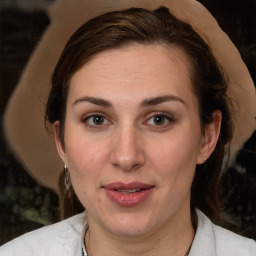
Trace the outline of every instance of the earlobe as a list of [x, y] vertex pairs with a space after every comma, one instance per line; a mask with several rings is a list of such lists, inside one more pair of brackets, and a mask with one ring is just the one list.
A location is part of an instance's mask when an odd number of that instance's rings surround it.
[[220, 110], [217, 110], [213, 112], [213, 121], [209, 124], [205, 126], [204, 135], [200, 148], [200, 149], [197, 160], [197, 164], [201, 164], [205, 162], [206, 160], [204, 159], [208, 159], [214, 150], [218, 140], [220, 132], [221, 126], [221, 124], [222, 114]]
[[60, 137], [60, 121], [55, 121], [53, 125], [54, 135], [56, 147], [59, 154], [63, 161], [64, 163], [65, 161], [65, 149]]

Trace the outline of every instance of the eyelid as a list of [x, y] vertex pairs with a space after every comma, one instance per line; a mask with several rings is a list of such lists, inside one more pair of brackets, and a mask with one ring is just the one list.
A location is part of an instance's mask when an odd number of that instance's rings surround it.
[[164, 112], [158, 111], [154, 111], [156, 112], [150, 112], [152, 113], [148, 114], [148, 119], [156, 116], [163, 116], [169, 119], [173, 119], [174, 120], [175, 118], [173, 114], [166, 112], [162, 111]]
[[[102, 128], [102, 127], [113, 123], [108, 119], [110, 119], [105, 113], [101, 112], [92, 112], [87, 114], [81, 118], [81, 122], [84, 123], [86, 122], [86, 126], [89, 127], [98, 129], [96, 128]], [[108, 124], [96, 125], [92, 125], [87, 122], [90, 118], [97, 117], [97, 116], [101, 116], [102, 117], [106, 120], [107, 120]]]
[[99, 112], [92, 112], [88, 113], [84, 115], [83, 115], [81, 119], [84, 120], [85, 120], [93, 116], [101, 116], [105, 117], [105, 113]]
[[[169, 126], [174, 122], [176, 121], [176, 119], [173, 114], [168, 112], [169, 113], [158, 111], [154, 112], [150, 112], [149, 114], [147, 114], [142, 124], [146, 126], [150, 126], [155, 128], [156, 129], [161, 129], [165, 128]], [[92, 112], [82, 116], [81, 121], [83, 123], [88, 127], [97, 129], [105, 127], [113, 124], [113, 122], [109, 116], [109, 115], [103, 112], [99, 111], [100, 112]], [[87, 120], [96, 116], [102, 116], [107, 122], [107, 124], [97, 125], [90, 124]], [[157, 116], [161, 116], [165, 118], [168, 122], [165, 124], [160, 125], [154, 124], [148, 124], [149, 120]]]
[[153, 112], [152, 114], [151, 112], [144, 123], [146, 123], [151, 119], [155, 117], [160, 116], [166, 118], [168, 120], [168, 124], [158, 125], [151, 125], [150, 123], [150, 126], [154, 126], [154, 127], [158, 128], [162, 129], [161, 128], [169, 126], [172, 122], [176, 121], [176, 119], [173, 115], [173, 114], [168, 113], [164, 112]]

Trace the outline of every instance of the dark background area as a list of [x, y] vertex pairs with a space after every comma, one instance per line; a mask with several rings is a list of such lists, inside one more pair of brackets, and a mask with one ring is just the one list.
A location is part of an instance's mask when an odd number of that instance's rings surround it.
[[[5, 140], [2, 125], [2, 118], [6, 104], [21, 75], [23, 69], [30, 55], [48, 24], [49, 20], [44, 8], [38, 8], [38, 1], [31, 1], [28, 9], [22, 5], [18, 4], [20, 0], [0, 3], [0, 116], [1, 120], [0, 133], [0, 245], [23, 233], [59, 220], [58, 209], [58, 198], [55, 192], [39, 185], [27, 173], [14, 157]], [[244, 235], [256, 239], [256, 133], [254, 133], [239, 154], [235, 164], [223, 176], [223, 217], [226, 227]], [[256, 78], [256, 0], [249, 0], [226, 1], [220, 0], [200, 0], [215, 17], [223, 30], [227, 33], [239, 50], [251, 74], [255, 84]], [[40, 2], [48, 4], [54, 0], [41, 0]]]

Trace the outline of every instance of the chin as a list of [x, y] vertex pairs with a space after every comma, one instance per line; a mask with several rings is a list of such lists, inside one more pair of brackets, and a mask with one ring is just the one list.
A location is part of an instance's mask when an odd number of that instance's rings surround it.
[[152, 227], [152, 221], [147, 221], [147, 220], [146, 216], [142, 216], [142, 218], [136, 215], [132, 216], [130, 216], [126, 214], [120, 214], [119, 216], [115, 217], [112, 218], [111, 222], [107, 222], [110, 224], [105, 227], [112, 233], [112, 234], [123, 237], [140, 237], [145, 235], [150, 232], [150, 231]]

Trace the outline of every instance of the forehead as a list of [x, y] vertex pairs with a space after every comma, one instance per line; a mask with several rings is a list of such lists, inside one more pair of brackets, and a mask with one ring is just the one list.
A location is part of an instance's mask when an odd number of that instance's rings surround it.
[[80, 94], [85, 94], [85, 96], [92, 96], [109, 97], [117, 93], [124, 95], [128, 97], [143, 92], [142, 96], [147, 92], [149, 98], [157, 95], [155, 94], [172, 94], [185, 95], [192, 92], [191, 73], [190, 64], [188, 58], [183, 50], [178, 48], [171, 48], [159, 45], [131, 45], [119, 49], [107, 50], [96, 55], [78, 71], [72, 76], [69, 93], [71, 98], [76, 97]]

